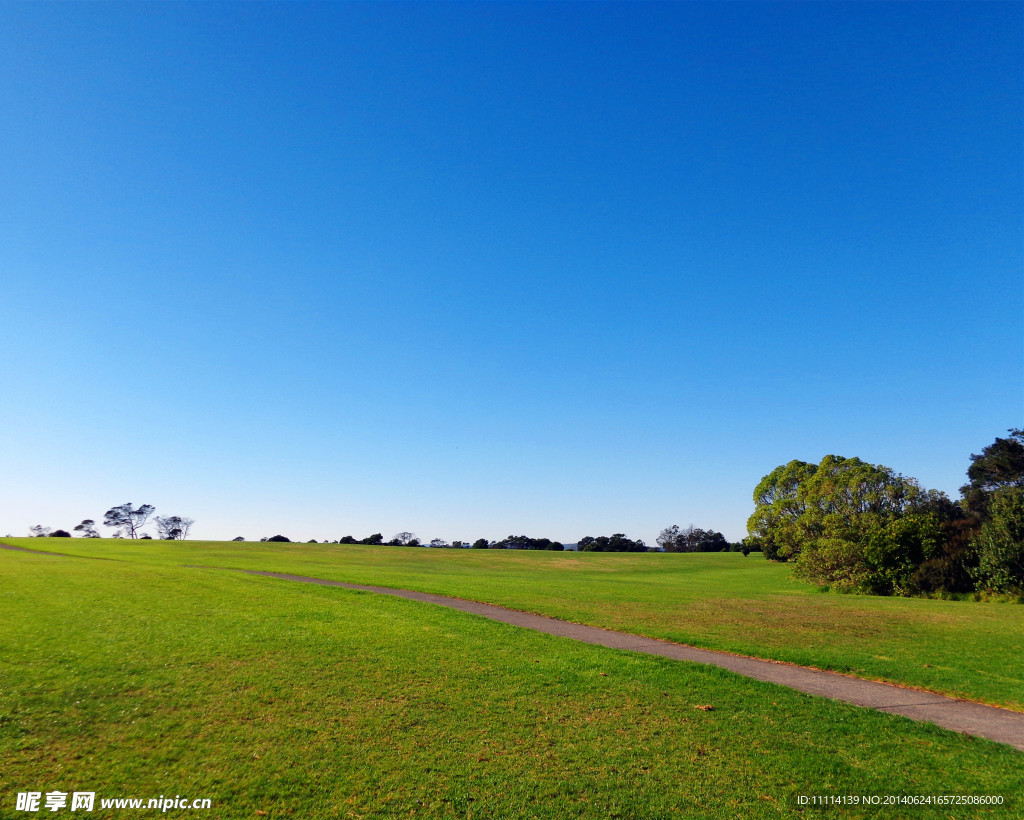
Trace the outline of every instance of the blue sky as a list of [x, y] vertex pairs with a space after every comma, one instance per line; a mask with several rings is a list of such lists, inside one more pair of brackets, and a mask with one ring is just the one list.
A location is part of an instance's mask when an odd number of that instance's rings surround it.
[[0, 531], [22, 536], [33, 523], [68, 528], [127, 500], [196, 519], [195, 538], [325, 538], [412, 530], [425, 539], [499, 538], [514, 532], [566, 541], [620, 531], [649, 541], [673, 522], [742, 537], [755, 483], [778, 464], [835, 453], [883, 464], [956, 498], [971, 454], [1024, 421], [1024, 7], [1022, 3], [398, 4], [0, 4], [0, 374], [0, 446], [5, 462]]

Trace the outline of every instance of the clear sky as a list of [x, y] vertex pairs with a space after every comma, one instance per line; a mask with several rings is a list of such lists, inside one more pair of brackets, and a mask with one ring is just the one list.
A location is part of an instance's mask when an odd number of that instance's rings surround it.
[[886, 465], [956, 498], [971, 454], [1024, 419], [1024, 4], [972, 3], [824, 3], [0, 4], [0, 451], [3, 457], [0, 534], [25, 535], [30, 524], [69, 528], [127, 500], [196, 519], [194, 538], [283, 535], [302, 540], [411, 530], [424, 539], [500, 538], [511, 533], [569, 541], [618, 531], [649, 541], [673, 522], [743, 536], [755, 483], [778, 464], [838, 454]]

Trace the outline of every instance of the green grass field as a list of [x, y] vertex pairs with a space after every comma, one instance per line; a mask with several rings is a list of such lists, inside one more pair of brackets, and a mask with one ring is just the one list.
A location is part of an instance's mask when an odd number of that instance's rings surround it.
[[[425, 604], [335, 588], [297, 584], [181, 564], [240, 565], [464, 595], [544, 611], [534, 600], [597, 623], [623, 604], [622, 624], [682, 625], [653, 617], [675, 583], [680, 602], [670, 613], [698, 612], [703, 590], [711, 615], [685, 626], [706, 633], [704, 644], [740, 639], [740, 618], [792, 599], [813, 607], [866, 600], [805, 593], [772, 567], [738, 556], [570, 556], [299, 545], [21, 541], [30, 546], [118, 558], [96, 562], [0, 550], [0, 817], [34, 816], [13, 811], [17, 791], [92, 791], [107, 797], [175, 795], [212, 798], [211, 812], [168, 812], [168, 816], [255, 817], [606, 818], [838, 816], [836, 810], [800, 809], [799, 795], [1002, 795], [1003, 807], [844, 807], [841, 817], [1017, 817], [1024, 806], [1021, 753], [1000, 745], [734, 676], [721, 670], [588, 646]], [[963, 604], [1013, 617], [1017, 607]], [[749, 600], [757, 606], [730, 610], [730, 600]], [[94, 817], [131, 816], [97, 808]], [[881, 618], [875, 632], [881, 642], [887, 621]]]
[[822, 668], [911, 686], [1024, 711], [1024, 605], [825, 594], [789, 577], [790, 567], [769, 562], [755, 554], [621, 554], [454, 550], [336, 545], [55, 539], [4, 539], [22, 546], [170, 566], [189, 564], [280, 571], [352, 582], [405, 588], [472, 599], [585, 623], [699, 646]]

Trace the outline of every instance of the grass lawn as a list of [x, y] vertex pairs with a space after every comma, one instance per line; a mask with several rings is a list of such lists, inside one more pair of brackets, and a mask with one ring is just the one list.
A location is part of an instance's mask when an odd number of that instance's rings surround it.
[[[181, 566], [204, 554], [222, 565], [250, 560], [313, 575], [354, 573], [361, 582], [385, 554], [368, 549], [294, 547], [295, 553], [258, 546], [67, 543], [59, 546], [131, 554], [151, 546], [145, 561], [85, 561], [0, 550], [0, 817], [37, 816], [13, 811], [17, 791], [95, 791], [99, 797], [179, 795], [212, 799], [212, 811], [166, 813], [233, 820], [246, 817], [609, 818], [837, 816], [837, 811], [799, 807], [799, 795], [1003, 795], [1003, 807], [844, 807], [841, 817], [1011, 817], [1024, 809], [1019, 751], [887, 715], [806, 696], [711, 668], [589, 646], [425, 604], [359, 592]], [[390, 564], [417, 555], [386, 580], [396, 586], [403, 571], [437, 592], [444, 560], [468, 568], [450, 582], [486, 590], [486, 568], [508, 568], [510, 595], [526, 595], [528, 558], [546, 567], [536, 583], [554, 590], [561, 556], [435, 553], [408, 549], [391, 553]], [[566, 572], [580, 585], [599, 582], [594, 612], [611, 611], [617, 582], [626, 601], [641, 571], [616, 570], [600, 556], [572, 556], [585, 568]], [[732, 595], [755, 577], [751, 559], [739, 569]], [[767, 576], [781, 598], [794, 594], [770, 566]], [[134, 812], [99, 809], [91, 817], [131, 816]], [[713, 577], [729, 578], [724, 557]], [[669, 567], [680, 582], [688, 573]]]
[[483, 601], [603, 627], [894, 682], [1024, 711], [1024, 605], [825, 594], [789, 577], [790, 567], [739, 554], [601, 554], [374, 547], [346, 545], [135, 541], [95, 539], [3, 539], [24, 546], [164, 566], [191, 564], [281, 571], [352, 582], [413, 589]]

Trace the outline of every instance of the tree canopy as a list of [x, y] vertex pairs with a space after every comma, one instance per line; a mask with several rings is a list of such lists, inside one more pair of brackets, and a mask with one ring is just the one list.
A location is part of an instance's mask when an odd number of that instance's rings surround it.
[[[748, 520], [749, 536], [744, 546], [760, 547], [768, 559], [796, 562], [795, 575], [836, 589], [891, 594], [983, 592], [1014, 595], [1024, 594], [1024, 430], [1016, 429], [972, 456], [959, 504], [951, 501], [943, 493], [923, 489], [916, 480], [897, 474], [887, 467], [829, 455], [817, 465], [794, 460], [768, 473], [754, 489], [755, 510]], [[663, 540], [672, 541], [678, 534], [665, 530]]]
[[931, 508], [944, 495], [922, 489], [916, 480], [898, 474], [886, 466], [868, 464], [859, 459], [828, 455], [817, 465], [795, 460], [779, 467], [763, 478], [754, 491], [755, 510], [748, 521], [749, 538], [772, 560], [797, 561], [797, 574], [811, 581], [841, 588], [887, 593], [909, 591], [911, 577], [919, 565], [936, 553], [940, 539], [940, 520]]
[[988, 507], [993, 494], [1000, 489], [1024, 487], [1024, 429], [1010, 429], [1008, 438], [996, 438], [994, 443], [984, 448], [980, 454], [971, 454], [971, 463], [967, 471], [969, 482], [960, 488], [965, 508], [972, 514], [984, 521], [988, 516]]
[[130, 501], [124, 504], [113, 507], [106, 512], [104, 518], [104, 525], [116, 529], [115, 537], [125, 536], [134, 539], [139, 537], [140, 531], [151, 514], [155, 511], [155, 507], [144, 503], [135, 509]]
[[187, 517], [177, 516], [173, 516], [163, 517], [157, 516], [154, 520], [157, 527], [158, 537], [162, 540], [183, 540], [187, 539], [191, 527], [194, 523], [193, 519]]

